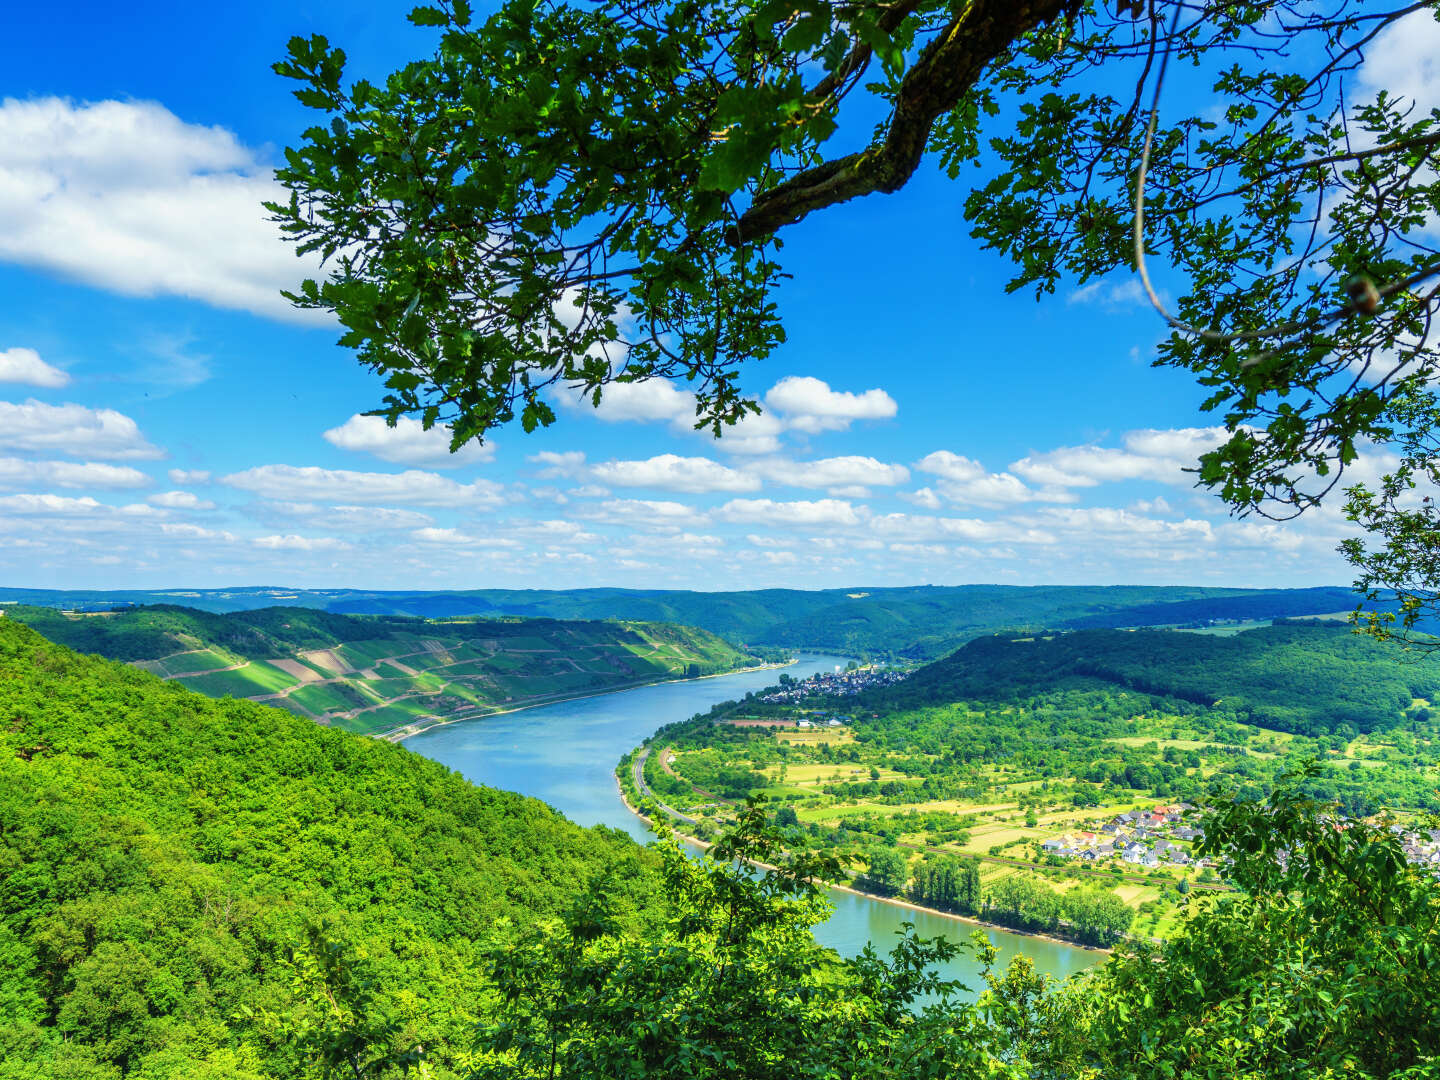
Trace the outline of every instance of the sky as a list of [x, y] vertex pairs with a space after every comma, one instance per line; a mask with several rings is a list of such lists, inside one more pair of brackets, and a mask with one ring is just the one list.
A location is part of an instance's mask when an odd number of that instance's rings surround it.
[[[7, 14], [0, 69], [0, 586], [142, 588], [260, 585], [415, 589], [625, 587], [715, 589], [969, 583], [1146, 583], [1269, 587], [1348, 583], [1352, 575], [1334, 549], [1346, 525], [1332, 510], [1286, 525], [1234, 519], [1183, 470], [1222, 439], [1193, 379], [1148, 366], [1163, 328], [1133, 279], [1121, 276], [1043, 298], [1003, 292], [1008, 266], [970, 240], [959, 210], [967, 190], [927, 166], [901, 194], [860, 199], [787, 230], [780, 304], [789, 341], [743, 377], [765, 414], [719, 440], [689, 429], [694, 405], [682, 387], [660, 382], [615, 389], [597, 411], [561, 400], [557, 425], [528, 435], [514, 425], [452, 457], [445, 432], [363, 416], [381, 403], [381, 384], [336, 343], [336, 325], [281, 298], [306, 272], [258, 206], [277, 192], [270, 170], [311, 119], [269, 69], [293, 34], [323, 33], [349, 53], [352, 72], [376, 78], [432, 49], [432, 32], [406, 25], [407, 4], [380, 0], [199, 5], [140, 1], [129, 5], [81, 2], [64, 11], [27, 4]], [[1370, 62], [1406, 74], [1414, 95], [1440, 97], [1435, 24], [1377, 43]]]

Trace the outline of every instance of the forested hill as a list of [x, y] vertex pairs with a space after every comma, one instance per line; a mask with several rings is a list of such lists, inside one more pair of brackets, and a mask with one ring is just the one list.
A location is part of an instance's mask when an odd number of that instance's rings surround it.
[[733, 592], [603, 589], [563, 590], [478, 590], [459, 592], [419, 592], [253, 588], [156, 592], [62, 592], [0, 588], [0, 602], [84, 608], [122, 603], [180, 603], [209, 611], [236, 611], [280, 603], [340, 613], [445, 618], [461, 616], [664, 621], [700, 627], [744, 646], [776, 648], [812, 648], [863, 656], [903, 656], [921, 659], [938, 658], [969, 639], [999, 630], [1044, 627], [1086, 628], [1229, 622], [1345, 612], [1354, 608], [1359, 598], [1344, 588], [1253, 590], [1172, 586], [1035, 586], [966, 585], [810, 590], [773, 589]]
[[80, 651], [123, 660], [208, 695], [245, 697], [283, 707], [308, 718], [363, 733], [381, 733], [671, 678], [718, 673], [748, 664], [753, 659], [714, 634], [696, 628], [657, 623], [509, 619], [429, 620], [389, 616], [348, 616], [310, 609], [275, 607], [223, 614], [159, 605], [104, 613], [66, 614], [51, 608], [8, 606], [8, 619], [27, 623], [48, 638]]
[[1383, 729], [1398, 723], [1419, 698], [1427, 702], [1440, 697], [1440, 660], [1407, 661], [1395, 648], [1354, 633], [1344, 626], [1307, 622], [1257, 628], [1226, 637], [1174, 631], [1087, 630], [1027, 637], [1008, 634], [977, 639], [898, 684], [869, 696], [871, 706], [905, 708], [956, 701], [990, 701], [1028, 698], [1052, 689], [1107, 687], [1214, 706], [1243, 722], [1313, 736], [1349, 728], [1362, 732]]
[[[285, 712], [244, 701], [214, 701], [128, 666], [75, 654], [8, 618], [0, 620], [0, 1016], [0, 1073], [7, 1077], [173, 1080], [228, 1080], [312, 1076], [317, 1053], [299, 1029], [272, 1043], [261, 1017], [266, 1010], [311, 1023], [318, 1038], [339, 1021], [323, 1007], [318, 973], [328, 973], [344, 1007], [370, 996], [363, 1023], [380, 1032], [389, 1024], [431, 1047], [468, 1045], [481, 984], [476, 947], [505, 915], [526, 922], [566, 910], [586, 880], [605, 874], [623, 920], [649, 897], [649, 858], [629, 838], [605, 829], [581, 830], [533, 799], [473, 786], [440, 765], [398, 747], [324, 728]], [[335, 955], [348, 959], [348, 975], [333, 966]]]

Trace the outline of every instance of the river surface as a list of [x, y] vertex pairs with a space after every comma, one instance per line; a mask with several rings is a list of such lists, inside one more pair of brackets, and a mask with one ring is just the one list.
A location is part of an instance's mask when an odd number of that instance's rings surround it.
[[[433, 728], [404, 741], [410, 749], [458, 771], [473, 782], [534, 796], [581, 825], [605, 824], [627, 832], [643, 843], [653, 836], [621, 801], [613, 771], [620, 758], [663, 726], [709, 710], [714, 705], [775, 684], [781, 671], [770, 669], [688, 681], [659, 684]], [[883, 953], [893, 946], [902, 923], [911, 921], [922, 936], [944, 935], [958, 942], [968, 940], [973, 924], [833, 890], [834, 915], [814, 931], [818, 940], [845, 955], [855, 955], [870, 943]], [[1001, 968], [1017, 953], [1030, 956], [1038, 970], [1062, 978], [1098, 962], [1101, 954], [1056, 942], [987, 928], [984, 933], [999, 950]], [[846, 658], [808, 653], [783, 671], [798, 679], [846, 663]], [[973, 991], [980, 989], [979, 966], [967, 950], [943, 970], [946, 976], [962, 980]]]

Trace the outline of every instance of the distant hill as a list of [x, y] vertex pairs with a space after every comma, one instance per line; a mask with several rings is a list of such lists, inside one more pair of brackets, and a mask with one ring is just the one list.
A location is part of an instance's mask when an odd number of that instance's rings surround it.
[[609, 828], [580, 829], [535, 799], [471, 785], [455, 772], [403, 748], [326, 729], [279, 710], [244, 701], [213, 701], [125, 665], [73, 653], [6, 617], [0, 621], [0, 1045], [4, 1077], [189, 1080], [319, 1076], [299, 1033], [273, 1038], [261, 1014], [309, 1015], [322, 990], [365, 1005], [367, 1023], [393, 1022], [442, 1061], [472, 1041], [478, 987], [485, 984], [479, 949], [505, 917], [524, 925], [566, 912], [589, 881], [604, 877], [617, 917], [631, 925], [655, 904], [648, 853]]
[[972, 641], [945, 658], [921, 668], [903, 682], [867, 696], [870, 707], [908, 708], [959, 701], [1000, 701], [1030, 698], [1047, 691], [1100, 686], [1218, 707], [1246, 724], [1318, 736], [1346, 728], [1364, 732], [1396, 726], [1418, 699], [1428, 702], [1440, 699], [1440, 661], [1404, 662], [1396, 647], [1383, 645], [1334, 623], [1308, 622], [1275, 625], [1224, 636], [1161, 630], [1083, 630], [1033, 636], [989, 636]]
[[739, 645], [774, 648], [811, 648], [857, 655], [935, 659], [972, 638], [1002, 630], [1047, 627], [1090, 628], [1250, 621], [1341, 612], [1354, 608], [1358, 598], [1347, 589], [1252, 590], [1170, 586], [1020, 586], [974, 585], [949, 587], [853, 588], [809, 591], [780, 589], [728, 592], [605, 589], [418, 592], [347, 590], [290, 590], [270, 587], [146, 592], [62, 592], [0, 588], [0, 600], [48, 606], [105, 607], [118, 603], [175, 604], [219, 613], [280, 604], [339, 613], [433, 618], [505, 616], [577, 620], [614, 619], [668, 622], [700, 627]]
[[79, 651], [128, 662], [207, 695], [243, 697], [283, 707], [303, 716], [357, 732], [380, 733], [677, 677], [713, 674], [745, 665], [753, 659], [714, 634], [690, 627], [644, 622], [563, 621], [554, 619], [477, 619], [442, 621], [392, 616], [353, 616], [305, 608], [273, 607], [221, 614], [170, 605], [147, 606], [105, 613], [65, 614], [55, 609], [20, 605], [5, 608], [10, 621], [24, 622], [51, 640]]

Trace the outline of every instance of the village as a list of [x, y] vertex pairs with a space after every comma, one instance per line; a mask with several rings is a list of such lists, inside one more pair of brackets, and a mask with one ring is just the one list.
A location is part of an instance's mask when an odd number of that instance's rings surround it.
[[1156, 867], [1162, 864], [1185, 867], [1210, 865], [1207, 860], [1195, 858], [1188, 845], [1203, 838], [1203, 830], [1185, 821], [1185, 814], [1194, 809], [1188, 802], [1133, 810], [1116, 815], [1093, 829], [1065, 833], [1042, 842], [1041, 849], [1045, 854], [1092, 863], [1111, 860], [1144, 867]]
[[908, 677], [909, 671], [889, 667], [865, 666], [856, 668], [817, 673], [802, 681], [783, 682], [779, 689], [760, 698], [764, 703], [775, 704], [796, 703], [807, 698], [820, 696], [839, 697], [855, 696], [864, 691], [897, 683]]
[[[1133, 810], [1116, 815], [1093, 828], [1068, 832], [1044, 841], [1040, 848], [1045, 855], [1092, 864], [1109, 860], [1149, 868], [1165, 865], [1202, 868], [1214, 865], [1210, 860], [1195, 857], [1190, 845], [1204, 838], [1203, 828], [1187, 822], [1187, 815], [1195, 808], [1186, 802]], [[1392, 822], [1387, 828], [1401, 839], [1406, 860], [1413, 866], [1431, 870], [1440, 878], [1440, 829], [1413, 830]], [[1344, 818], [1336, 823], [1344, 828]]]

